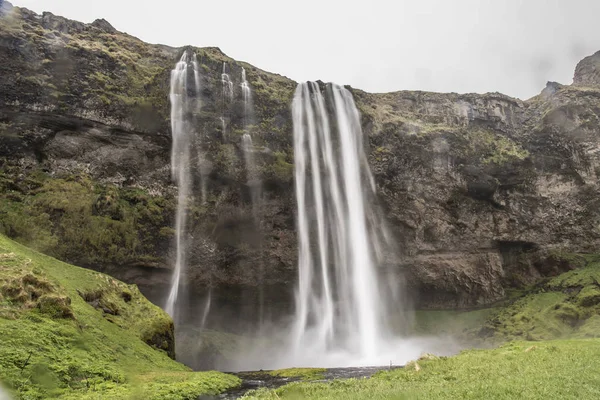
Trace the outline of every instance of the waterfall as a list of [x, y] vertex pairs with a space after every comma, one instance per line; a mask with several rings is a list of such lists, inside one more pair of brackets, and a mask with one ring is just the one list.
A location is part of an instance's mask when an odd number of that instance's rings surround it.
[[252, 152], [253, 148], [253, 143], [250, 134], [244, 133], [242, 137], [242, 148], [244, 155], [247, 173], [249, 177], [249, 181], [254, 178], [253, 174], [254, 164], [253, 156]]
[[169, 294], [165, 308], [166, 312], [173, 317], [179, 293], [181, 276], [186, 264], [187, 244], [187, 205], [191, 192], [191, 184], [192, 180], [190, 168], [190, 152], [194, 135], [193, 123], [193, 114], [199, 106], [197, 98], [200, 88], [199, 66], [195, 55], [185, 51], [179, 61], [171, 72], [170, 87], [172, 143], [171, 164], [172, 177], [176, 184], [178, 189], [176, 219], [175, 223], [176, 253], [176, 260]]
[[251, 93], [251, 89], [246, 77], [246, 70], [242, 67], [241, 83], [243, 106], [243, 126], [244, 132], [241, 143], [243, 152], [247, 176], [247, 182], [250, 188], [252, 200], [252, 204], [254, 212], [255, 222], [258, 223], [257, 207], [260, 200], [261, 184], [256, 167], [253, 153], [254, 151], [253, 141], [249, 131], [249, 123], [253, 116]]
[[[324, 97], [317, 82], [299, 83], [292, 104], [294, 132], [296, 195], [298, 211], [298, 258], [299, 281], [296, 296], [296, 312], [293, 330], [293, 345], [297, 352], [306, 352], [308, 348], [322, 354], [336, 350], [350, 351], [363, 359], [374, 358], [381, 349], [386, 334], [383, 322], [384, 300], [377, 274], [376, 258], [379, 245], [377, 235], [370, 234], [368, 200], [375, 195], [375, 189], [363, 147], [363, 136], [358, 112], [350, 92], [339, 85], [329, 84]], [[331, 121], [327, 110], [333, 111]]]
[[246, 71], [242, 66], [242, 83], [240, 84], [242, 91], [243, 100], [244, 108], [244, 129], [247, 130], [248, 122], [250, 117], [251, 105], [251, 90], [248, 82], [246, 78]]
[[[254, 224], [257, 235], [260, 239], [257, 248], [260, 254], [263, 255], [263, 246], [261, 220], [262, 188], [262, 182], [260, 178], [260, 172], [257, 167], [255, 160], [255, 149], [249, 126], [253, 122], [254, 116], [251, 88], [246, 76], [246, 70], [242, 66], [241, 75], [241, 83], [243, 107], [243, 128], [244, 132], [242, 136], [241, 145], [245, 164], [247, 184], [250, 192]], [[261, 258], [257, 265], [258, 271], [258, 281], [260, 282], [258, 286], [259, 296], [258, 303], [258, 321], [260, 330], [264, 329], [264, 288], [263, 284], [264, 278], [264, 262]]]
[[222, 72], [221, 76], [223, 88], [223, 101], [227, 100], [231, 100], [233, 97], [233, 83], [229, 75], [226, 71], [227, 71], [227, 63], [223, 62], [222, 68]]
[[220, 119], [223, 137], [227, 136], [226, 135], [226, 117], [227, 103], [233, 99], [233, 83], [230, 76], [227, 72], [227, 64], [224, 60], [222, 67], [221, 82], [222, 80], [222, 111]]
[[[403, 298], [403, 279], [397, 268], [385, 268], [388, 262], [398, 258], [394, 256], [393, 238], [387, 230], [384, 218], [376, 203], [376, 184], [370, 169], [363, 143], [367, 140], [361, 129], [360, 116], [351, 93], [337, 84], [328, 84], [323, 88], [315, 82], [298, 84], [292, 103], [294, 147], [295, 189], [297, 205], [298, 280], [295, 296], [295, 312], [291, 317], [269, 323], [259, 332], [260, 342], [240, 353], [229, 368], [236, 371], [298, 367], [345, 367], [399, 365], [418, 358], [424, 351], [448, 355], [459, 347], [449, 338], [406, 336], [405, 325], [410, 316]], [[243, 142], [244, 149], [249, 143], [249, 136]]]

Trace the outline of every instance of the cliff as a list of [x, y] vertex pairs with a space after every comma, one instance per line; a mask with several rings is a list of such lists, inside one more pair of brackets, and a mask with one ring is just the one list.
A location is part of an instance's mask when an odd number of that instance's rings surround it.
[[[170, 280], [173, 257], [173, 224], [176, 190], [170, 178], [169, 73], [185, 49], [195, 50], [201, 65], [202, 108], [197, 116], [197, 172], [196, 189], [206, 182], [206, 203], [196, 199], [193, 204], [189, 280], [191, 286], [221, 288], [220, 294], [237, 307], [251, 309], [261, 283], [268, 298], [290, 299], [296, 276], [296, 247], [294, 213], [292, 127], [290, 105], [296, 83], [226, 56], [217, 48], [176, 48], [148, 44], [116, 30], [102, 19], [86, 25], [47, 13], [40, 15], [17, 7], [0, 16], [0, 134], [1, 177], [0, 230], [14, 239], [69, 262], [106, 272], [137, 285], [158, 300]], [[521, 287], [575, 267], [568, 253], [596, 251], [600, 238], [600, 213], [598, 203], [600, 86], [596, 69], [598, 53], [577, 65], [573, 86], [549, 83], [540, 95], [525, 101], [498, 94], [448, 94], [406, 91], [373, 95], [351, 87], [369, 140], [369, 160], [376, 179], [380, 202], [397, 248], [384, 267], [386, 274], [403, 274], [420, 307], [458, 308], [488, 305], [504, 297], [506, 288]], [[251, 84], [255, 114], [250, 127], [263, 190], [261, 204], [253, 208], [242, 152], [243, 103], [239, 86], [243, 67]], [[229, 101], [223, 94], [221, 75], [224, 61], [234, 82], [234, 97]]]

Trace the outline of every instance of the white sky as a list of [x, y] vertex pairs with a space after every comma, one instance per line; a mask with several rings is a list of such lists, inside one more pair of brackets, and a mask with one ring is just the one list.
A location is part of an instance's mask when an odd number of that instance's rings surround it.
[[116, 28], [148, 42], [172, 45], [217, 46], [230, 57], [248, 62], [262, 69], [284, 75], [297, 81], [314, 80], [333, 81], [373, 92], [383, 92], [412, 89], [446, 92], [479, 92], [498, 91], [515, 97], [528, 98], [538, 93], [549, 80], [571, 84], [575, 65], [582, 58], [600, 50], [600, 0], [300, 0], [166, 0], [9, 0], [15, 5], [29, 8], [39, 13], [46, 11], [85, 22], [104, 17]]

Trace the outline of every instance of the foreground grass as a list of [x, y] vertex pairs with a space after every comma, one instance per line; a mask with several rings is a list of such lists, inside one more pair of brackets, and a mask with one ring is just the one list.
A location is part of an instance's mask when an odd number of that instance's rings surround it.
[[430, 357], [411, 363], [405, 368], [382, 372], [369, 379], [357, 379], [341, 380], [324, 383], [293, 383], [275, 390], [260, 390], [246, 395], [243, 399], [315, 399], [326, 400], [341, 399], [345, 400], [380, 399], [572, 399], [585, 399], [600, 398], [600, 339], [577, 339], [541, 342], [514, 342], [493, 350], [470, 350], [453, 357], [441, 358]]
[[195, 399], [202, 394], [215, 394], [239, 384], [239, 378], [216, 372], [194, 373], [168, 356], [173, 353], [173, 326], [169, 317], [143, 297], [135, 286], [126, 285], [105, 275], [66, 264], [26, 248], [0, 235], [0, 347], [0, 381], [19, 399], [130, 399], [134, 398], [155, 399]]
[[339, 380], [326, 383], [296, 382], [271, 391], [264, 389], [247, 394], [244, 399], [405, 399], [583, 399], [600, 398], [600, 301], [600, 263], [596, 255], [579, 255], [581, 267], [540, 283], [534, 287], [519, 292], [494, 308], [471, 311], [434, 311], [418, 312], [415, 316], [414, 333], [448, 335], [468, 343], [487, 346], [514, 341], [492, 350], [469, 350], [449, 358], [427, 357], [408, 364], [405, 368], [379, 373], [368, 379]]

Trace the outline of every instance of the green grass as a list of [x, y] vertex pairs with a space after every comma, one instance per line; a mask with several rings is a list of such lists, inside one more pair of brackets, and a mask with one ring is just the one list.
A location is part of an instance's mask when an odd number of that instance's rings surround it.
[[105, 275], [70, 265], [36, 252], [0, 235], [0, 358], [0, 380], [19, 399], [43, 399], [50, 398], [73, 399], [127, 399], [132, 398], [165, 399], [195, 399], [202, 393], [214, 394], [239, 384], [239, 378], [217, 372], [195, 373], [170, 358], [168, 354], [173, 352], [173, 325], [171, 319], [161, 310], [146, 300], [134, 285], [127, 285]]
[[340, 380], [324, 383], [292, 383], [275, 390], [261, 390], [247, 394], [243, 399], [317, 399], [321, 400], [406, 399], [585, 399], [600, 398], [600, 340], [596, 339], [537, 342], [514, 342], [493, 350], [468, 350], [454, 357], [425, 359], [410, 363], [406, 368], [382, 372], [369, 379], [358, 379]]

